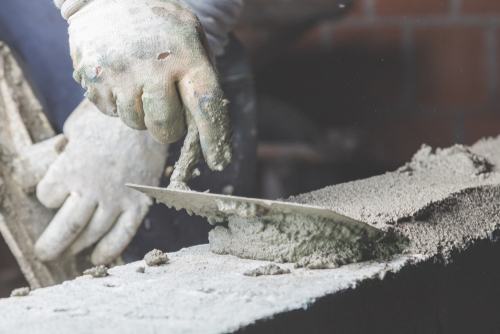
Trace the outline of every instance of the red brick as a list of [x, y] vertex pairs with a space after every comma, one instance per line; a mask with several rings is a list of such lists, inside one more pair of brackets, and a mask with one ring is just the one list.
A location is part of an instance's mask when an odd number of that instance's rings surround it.
[[[497, 78], [497, 82], [500, 82], [500, 66], [497, 65], [500, 64], [500, 31], [498, 28], [495, 33], [496, 33], [496, 54], [497, 70], [497, 74], [496, 72]], [[497, 90], [496, 94], [498, 99], [500, 96], [500, 85], [498, 88], [497, 86]], [[494, 90], [493, 88], [492, 91]], [[492, 99], [493, 101], [493, 96]]]
[[272, 35], [272, 32], [276, 30], [276, 27], [261, 26], [256, 26], [248, 24], [242, 24], [244, 25], [239, 25], [234, 29], [234, 33], [247, 49], [251, 53], [252, 53], [267, 42]]
[[483, 138], [492, 137], [497, 137], [500, 133], [500, 110], [495, 112], [475, 114], [468, 115], [464, 119], [464, 137], [466, 145], [471, 145]]
[[260, 67], [261, 72], [257, 72], [259, 90], [268, 94], [282, 97], [299, 108], [306, 111], [313, 120], [322, 126], [337, 126], [354, 123], [390, 109], [400, 108], [404, 102], [403, 65], [402, 32], [397, 28], [341, 28], [337, 27], [332, 30], [331, 50], [298, 54], [297, 52], [283, 52], [278, 60], [268, 67]]
[[448, 106], [481, 105], [488, 103], [488, 82], [485, 39], [483, 29], [474, 27], [463, 27], [447, 28], [423, 28], [416, 31], [415, 36], [417, 92], [419, 102], [426, 106]]
[[361, 48], [372, 51], [383, 52], [388, 49], [400, 49], [402, 44], [402, 33], [400, 27], [374, 27], [348, 28], [338, 27], [333, 31], [334, 41], [333, 41], [335, 48], [352, 48], [357, 49]]
[[402, 16], [411, 15], [434, 15], [443, 14], [448, 12], [448, 0], [376, 0], [376, 13], [380, 15], [385, 15], [389, 16], [396, 15]]
[[363, 0], [354, 0], [353, 2], [353, 6], [345, 17], [346, 18], [360, 17], [363, 16], [364, 12]]
[[299, 38], [295, 45], [294, 52], [302, 52], [306, 53], [313, 52], [319, 52], [322, 46], [321, 43], [322, 43], [321, 36], [322, 33], [320, 27], [316, 26], [305, 33]]
[[500, 1], [494, 0], [462, 0], [462, 12], [469, 14], [487, 14], [498, 15], [500, 12]]
[[256, 3], [274, 2], [284, 2], [284, 0], [246, 0], [246, 2], [251, 3], [255, 2]]
[[381, 110], [384, 106], [401, 105], [403, 98], [403, 78], [402, 33], [399, 27], [368, 27], [366, 28], [336, 28], [333, 32], [333, 50], [332, 61], [337, 68], [336, 72], [339, 84], [343, 82], [343, 96], [339, 96], [341, 103], [356, 105], [367, 112], [377, 110]]
[[385, 158], [390, 165], [396, 168], [411, 160], [412, 157], [423, 144], [431, 145], [433, 148], [442, 147], [448, 147], [454, 144], [454, 118], [452, 113], [441, 115], [436, 115], [430, 114], [420, 115], [394, 116], [379, 121], [379, 132], [382, 137], [382, 148], [385, 153]]

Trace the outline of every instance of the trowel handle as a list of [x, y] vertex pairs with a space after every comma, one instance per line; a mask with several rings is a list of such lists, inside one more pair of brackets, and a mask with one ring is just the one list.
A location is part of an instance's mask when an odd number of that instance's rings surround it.
[[34, 144], [20, 151], [16, 157], [12, 161], [13, 170], [11, 175], [13, 180], [27, 193], [33, 192], [35, 189], [37, 184], [45, 175], [49, 167], [57, 158], [64, 149], [67, 143], [66, 137], [62, 134], [61, 134], [44, 141]]

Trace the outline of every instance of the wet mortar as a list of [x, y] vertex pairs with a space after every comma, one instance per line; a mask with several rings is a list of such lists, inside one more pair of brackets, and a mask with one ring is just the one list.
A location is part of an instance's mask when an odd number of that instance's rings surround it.
[[395, 172], [363, 180], [338, 185], [288, 199], [288, 201], [325, 207], [383, 230], [400, 233], [410, 240], [410, 247], [404, 252], [422, 254], [433, 254], [439, 251], [444, 253], [462, 247], [472, 240], [480, 238], [487, 238], [488, 234], [497, 229], [500, 219], [498, 215], [500, 207], [500, 174], [497, 166], [500, 166], [500, 138], [484, 140], [469, 148], [461, 145], [433, 152], [430, 147], [424, 146], [415, 155], [411, 162]]
[[461, 247], [474, 239], [483, 238], [496, 229], [500, 221], [498, 214], [500, 207], [500, 173], [496, 166], [500, 164], [500, 138], [481, 141], [471, 147], [456, 145], [450, 148], [433, 150], [425, 145], [416, 153], [411, 162], [394, 172], [358, 181], [333, 186], [309, 193], [289, 198], [286, 202], [311, 205], [326, 208], [390, 233], [386, 238], [377, 240], [357, 238], [354, 230], [351, 242], [338, 242], [338, 235], [350, 234], [341, 227], [330, 226], [322, 219], [298, 215], [278, 214], [248, 218], [237, 215], [230, 216], [228, 227], [218, 227], [210, 233], [211, 250], [219, 254], [230, 254], [244, 258], [275, 261], [296, 262], [297, 266], [312, 269], [332, 268], [373, 258], [382, 258], [400, 252], [426, 255], [441, 252], [445, 253]]

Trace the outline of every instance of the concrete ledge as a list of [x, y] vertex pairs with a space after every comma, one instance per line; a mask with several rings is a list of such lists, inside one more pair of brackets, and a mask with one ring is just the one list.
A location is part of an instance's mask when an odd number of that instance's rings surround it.
[[143, 261], [113, 268], [105, 278], [80, 277], [57, 286], [33, 291], [28, 296], [0, 300], [0, 333], [220, 333], [232, 332], [251, 333], [449, 333], [498, 333], [498, 312], [500, 308], [500, 230], [500, 173], [496, 166], [500, 163], [500, 139], [491, 139], [467, 148], [460, 146], [434, 152], [425, 146], [410, 163], [398, 171], [373, 178], [330, 187], [290, 199], [303, 203], [320, 205], [386, 230], [393, 230], [408, 237], [412, 243], [404, 254], [323, 270], [295, 269], [292, 263], [277, 264], [292, 271], [289, 275], [249, 277], [242, 274], [270, 262], [241, 259], [230, 255], [217, 255], [209, 252], [209, 245], [191, 247], [168, 255], [171, 263], [157, 267], [147, 267], [145, 274], [137, 273], [137, 268], [145, 265]]
[[381, 280], [377, 278], [367, 279], [348, 289], [317, 299], [309, 308], [292, 310], [278, 314], [272, 318], [260, 320], [235, 332], [250, 334], [285, 333], [407, 333], [438, 334], [454, 333], [499, 333], [500, 289], [500, 253], [499, 232], [490, 239], [475, 242], [469, 246], [467, 250], [450, 254], [451, 261], [447, 262], [440, 255], [424, 261], [412, 264], [408, 263], [397, 273], [390, 272]]
[[170, 263], [159, 267], [147, 267], [144, 274], [136, 272], [137, 267], [146, 265], [143, 261], [109, 269], [110, 276], [104, 278], [80, 277], [57, 286], [32, 291], [29, 296], [5, 299], [0, 301], [0, 332], [5, 333], [138, 333], [216, 333], [231, 332], [261, 319], [292, 310], [306, 308], [318, 298], [353, 287], [364, 280], [382, 277], [389, 271], [398, 272], [413, 257], [399, 255], [387, 262], [373, 261], [344, 266], [335, 270], [317, 270], [293, 269], [293, 264], [279, 264], [285, 268], [291, 269], [291, 273], [286, 275], [250, 277], [242, 275], [247, 271], [269, 263], [213, 254], [207, 245], [188, 248], [169, 255]]
[[103, 278], [80, 277], [57, 286], [32, 291], [29, 296], [0, 300], [0, 333], [230, 333], [474, 333], [495, 333], [498, 328], [498, 311], [500, 307], [500, 245], [497, 232], [492, 238], [471, 244], [467, 250], [453, 254], [451, 263], [438, 256], [425, 259], [408, 255], [399, 255], [385, 261], [370, 261], [330, 270], [293, 269], [291, 264], [279, 266], [291, 269], [291, 274], [253, 277], [243, 276], [245, 271], [268, 263], [212, 254], [208, 245], [192, 247], [169, 255], [171, 263], [158, 267], [147, 267], [145, 274], [137, 273], [135, 269], [145, 265], [143, 261], [109, 269], [110, 276]]

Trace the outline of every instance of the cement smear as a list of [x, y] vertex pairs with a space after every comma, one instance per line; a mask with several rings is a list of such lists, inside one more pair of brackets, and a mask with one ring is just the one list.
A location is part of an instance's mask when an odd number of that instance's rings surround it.
[[289, 198], [286, 202], [305, 204], [329, 209], [387, 232], [377, 238], [362, 238], [348, 225], [334, 224], [322, 218], [294, 214], [270, 213], [255, 217], [233, 215], [229, 217], [228, 228], [219, 226], [211, 232], [209, 238], [212, 251], [218, 254], [230, 254], [244, 258], [283, 262], [296, 262], [296, 267], [306, 267], [310, 269], [334, 268], [345, 264], [386, 257], [399, 252], [422, 254], [446, 253], [458, 247], [464, 247], [475, 238], [486, 238], [490, 232], [495, 230], [500, 221], [496, 213], [500, 208], [500, 173], [496, 166], [500, 163], [500, 137], [481, 141], [471, 147], [456, 145], [450, 148], [433, 150], [425, 145], [416, 153], [411, 162], [394, 172], [363, 180], [333, 186], [309, 193]]
[[244, 272], [245, 277], [246, 276], [250, 276], [255, 277], [265, 275], [277, 275], [288, 274], [291, 272], [290, 269], [283, 269], [278, 266], [274, 264], [270, 264], [268, 265], [259, 267], [255, 269]]
[[295, 213], [287, 213], [270, 211], [265, 216], [249, 217], [235, 215], [229, 216], [228, 228], [219, 226], [210, 232], [209, 237], [212, 252], [219, 254], [229, 254], [248, 259], [273, 261], [278, 263], [289, 262], [298, 262], [306, 258], [324, 257], [323, 266], [318, 265], [318, 261], [309, 261], [304, 266], [313, 269], [308, 264], [314, 264], [314, 269], [327, 268], [335, 268], [344, 264], [358, 262], [369, 259], [388, 256], [402, 251], [407, 244], [406, 240], [391, 232], [378, 234], [374, 236], [367, 233], [360, 227], [326, 218]]

